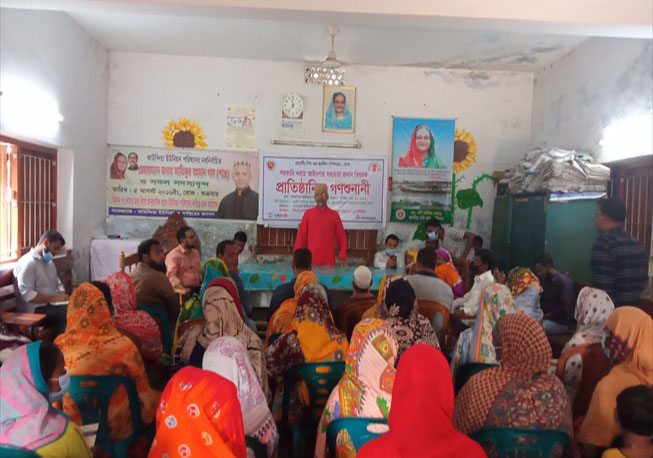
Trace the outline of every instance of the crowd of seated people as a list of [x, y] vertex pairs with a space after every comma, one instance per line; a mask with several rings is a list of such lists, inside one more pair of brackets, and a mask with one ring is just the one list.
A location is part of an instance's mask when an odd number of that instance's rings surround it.
[[[550, 457], [653, 457], [653, 319], [636, 305], [620, 305], [602, 288], [585, 287], [571, 294], [568, 277], [556, 270], [550, 256], [540, 256], [534, 266], [516, 266], [505, 274], [496, 269], [490, 250], [472, 246], [475, 235], [431, 224], [424, 247], [407, 257], [397, 252], [398, 238], [389, 236], [374, 265], [400, 267], [399, 259], [411, 262], [385, 274], [377, 291], [371, 291], [374, 272], [362, 265], [353, 270], [352, 296], [330, 304], [328, 293], [312, 270], [311, 253], [305, 247], [294, 251], [292, 280], [274, 290], [264, 340], [247, 324], [253, 309], [238, 273], [238, 259], [247, 243], [243, 235], [219, 243], [215, 257], [200, 264], [197, 234], [187, 226], [178, 233], [179, 246], [165, 256], [159, 244], [151, 239], [140, 244], [138, 268], [129, 275], [119, 272], [78, 286], [68, 300], [64, 330], [52, 343], [39, 341], [18, 347], [0, 369], [0, 445], [28, 449], [47, 457], [112, 456], [111, 451], [88, 447], [80, 431], [83, 409], [67, 391], [71, 381], [81, 376], [121, 376], [133, 380], [138, 404], [131, 403], [127, 387], [119, 387], [111, 396], [106, 418], [110, 440], [118, 442], [137, 434], [131, 410], [136, 407], [144, 425], [155, 430], [130, 444], [128, 456], [253, 456], [257, 442], [269, 457], [289, 454], [294, 444], [281, 418], [298, 429], [308, 426], [306, 451], [314, 457], [407, 457], [496, 456], [498, 450], [486, 437], [508, 431], [557, 433]], [[292, 391], [285, 393], [285, 377], [291, 370], [312, 364], [340, 368], [334, 381], [322, 387], [324, 403], [316, 405], [308, 382], [291, 384]], [[46, 254], [62, 242], [46, 233], [41, 247], [29, 253], [26, 263], [44, 262], [34, 274], [37, 297], [28, 291], [29, 275], [17, 279], [26, 295], [38, 298], [39, 275], [49, 276]], [[331, 427], [348, 418], [379, 422], [377, 437], [362, 445], [352, 431], [341, 428], [331, 440]], [[158, 306], [171, 322], [168, 337], [156, 318], [138, 308], [142, 305]], [[466, 289], [457, 265], [471, 258], [478, 275]], [[549, 334], [569, 332], [558, 359], [554, 358]], [[159, 387], [152, 383], [151, 368], [166, 365], [168, 375]], [[188, 289], [187, 301], [180, 307], [175, 287]], [[175, 340], [170, 356], [163, 353], [164, 336]], [[423, 303], [441, 304], [434, 317]], [[48, 290], [54, 298], [58, 285], [50, 280]], [[289, 399], [289, 411], [284, 413], [283, 398]], [[311, 422], [317, 408], [319, 422]]]

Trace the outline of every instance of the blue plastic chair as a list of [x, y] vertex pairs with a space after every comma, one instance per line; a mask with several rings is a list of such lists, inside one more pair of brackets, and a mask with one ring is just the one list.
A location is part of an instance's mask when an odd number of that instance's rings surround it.
[[15, 447], [7, 445], [0, 445], [0, 457], [5, 458], [39, 458], [40, 456], [34, 451]]
[[379, 437], [385, 433], [378, 433], [369, 431], [368, 426], [374, 424], [383, 424], [387, 425], [387, 420], [382, 418], [358, 418], [352, 417], [350, 418], [342, 418], [336, 419], [330, 422], [327, 429], [327, 446], [330, 452], [331, 456], [335, 456], [336, 446], [336, 440], [339, 432], [343, 430], [347, 431], [357, 453], [363, 445], [368, 442]]
[[539, 458], [562, 457], [570, 442], [570, 438], [565, 432], [554, 430], [544, 430], [524, 428], [485, 428], [473, 433], [470, 437], [481, 445], [488, 454], [492, 451], [494, 456], [516, 458]]
[[169, 355], [171, 354], [173, 342], [172, 339], [172, 332], [167, 312], [164, 307], [152, 305], [138, 305], [136, 309], [144, 311], [150, 315], [157, 322], [157, 317], [161, 321], [163, 329], [163, 337], [162, 341], [163, 347], [163, 352]]
[[245, 439], [246, 447], [250, 449], [254, 454], [255, 458], [266, 458], [268, 457], [266, 444], [265, 445], [256, 439], [250, 436], [245, 435]]
[[[287, 448], [289, 432], [292, 439], [293, 457], [303, 457], [306, 449], [307, 437], [311, 438], [315, 436], [317, 426], [320, 420], [325, 405], [332, 390], [340, 380], [345, 368], [345, 362], [324, 362], [322, 363], [304, 363], [293, 366], [284, 373], [283, 382], [282, 414], [281, 431], [281, 445]], [[289, 424], [290, 395], [295, 385], [303, 380], [308, 391], [310, 415], [302, 425], [293, 425]]]
[[456, 372], [455, 378], [454, 389], [456, 396], [462, 388], [469, 379], [474, 375], [486, 369], [499, 366], [496, 364], [490, 364], [471, 362], [473, 363], [467, 363], [458, 368]]
[[[139, 440], [143, 435], [147, 436], [150, 444], [154, 437], [154, 424], [146, 428], [141, 417], [140, 404], [135, 383], [132, 379], [122, 376], [112, 375], [110, 376], [71, 376], [69, 393], [80, 411], [83, 424], [99, 423], [96, 439], [96, 445], [113, 457], [126, 457], [129, 446]], [[121, 441], [112, 441], [110, 437], [108, 418], [108, 410], [110, 401], [115, 391], [122, 385], [126, 388], [132, 417], [133, 432], [130, 437]]]

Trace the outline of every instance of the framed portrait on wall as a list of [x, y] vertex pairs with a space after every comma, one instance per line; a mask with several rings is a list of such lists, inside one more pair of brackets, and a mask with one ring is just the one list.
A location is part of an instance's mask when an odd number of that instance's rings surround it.
[[334, 133], [355, 133], [356, 106], [356, 87], [338, 86], [331, 86], [325, 85], [323, 88], [323, 114], [322, 131]]

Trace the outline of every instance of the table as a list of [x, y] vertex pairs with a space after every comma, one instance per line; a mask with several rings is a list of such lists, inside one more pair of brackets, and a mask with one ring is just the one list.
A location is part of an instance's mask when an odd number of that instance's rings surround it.
[[[291, 280], [294, 276], [292, 269], [290, 264], [267, 264], [247, 263], [239, 266], [239, 274], [247, 291], [260, 291], [273, 290], [278, 286]], [[336, 266], [314, 266], [312, 271], [318, 278], [319, 282], [323, 284], [331, 290], [352, 290], [353, 274], [357, 266], [350, 266], [346, 267]], [[397, 274], [396, 270], [385, 270], [371, 269], [373, 280], [370, 290], [378, 290], [383, 276], [387, 274]]]
[[106, 276], [119, 270], [119, 258], [122, 251], [127, 255], [137, 252], [138, 245], [142, 240], [130, 239], [111, 239], [105, 237], [101, 238], [92, 238], [90, 246], [90, 258], [91, 280], [97, 280]]

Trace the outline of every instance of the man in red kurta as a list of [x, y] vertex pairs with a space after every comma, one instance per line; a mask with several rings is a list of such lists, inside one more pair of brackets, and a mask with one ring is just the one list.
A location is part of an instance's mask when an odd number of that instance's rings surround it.
[[317, 206], [308, 210], [304, 214], [298, 230], [297, 236], [293, 251], [299, 248], [308, 248], [312, 255], [313, 265], [335, 265], [334, 253], [335, 249], [334, 241], [337, 240], [339, 248], [338, 265], [346, 265], [347, 239], [343, 225], [338, 212], [327, 207], [328, 193], [326, 184], [318, 184], [315, 188], [315, 199]]

